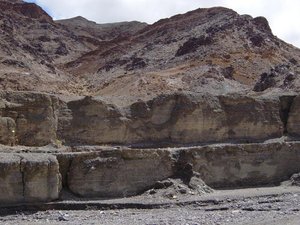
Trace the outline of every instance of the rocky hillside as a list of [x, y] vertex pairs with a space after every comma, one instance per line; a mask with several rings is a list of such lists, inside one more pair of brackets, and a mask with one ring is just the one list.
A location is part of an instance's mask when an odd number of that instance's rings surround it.
[[298, 91], [300, 86], [298, 75], [300, 71], [300, 50], [284, 42], [273, 35], [267, 20], [262, 17], [253, 18], [248, 15], [240, 15], [229, 9], [219, 7], [207, 9], [198, 9], [184, 14], [161, 20], [151, 25], [137, 22], [129, 22], [110, 24], [98, 24], [80, 17], [58, 21], [53, 21], [51, 17], [37, 5], [20, 1], [6, 1], [0, 0], [0, 69], [0, 88], [6, 90], [29, 90], [70, 95], [100, 95], [123, 100], [150, 99], [161, 94], [185, 91], [196, 93], [202, 93], [223, 94], [237, 92], [252, 94], [259, 92], [280, 91]]
[[45, 202], [75, 198], [108, 198], [125, 197], [141, 194], [156, 203], [155, 195], [161, 195], [177, 202], [179, 193], [186, 203], [188, 198], [212, 191], [206, 184], [214, 188], [242, 187], [279, 184], [300, 171], [300, 77], [300, 50], [278, 39], [272, 32], [266, 19], [262, 17], [254, 18], [223, 8], [200, 9], [159, 21], [151, 25], [138, 22], [129, 22], [100, 25], [80, 17], [55, 21], [37, 5], [20, 1], [0, 0], [0, 208], [6, 205]]
[[[115, 25], [111, 28], [106, 26], [101, 27], [98, 31], [90, 25], [87, 32], [89, 36], [77, 32], [74, 28], [77, 24], [78, 18], [65, 21], [56, 22], [43, 10], [38, 6], [32, 3], [25, 3], [21, 1], [8, 1], [0, 0], [0, 57], [0, 88], [6, 90], [31, 90], [67, 94], [80, 92], [79, 81], [70, 74], [60, 69], [60, 65], [76, 59], [86, 53], [95, 50], [100, 41], [113, 39], [120, 33], [128, 34], [127, 27], [134, 26], [133, 30], [142, 28], [144, 24], [135, 22], [131, 25], [130, 23]], [[94, 24], [91, 21], [86, 24]], [[63, 24], [69, 24], [69, 27]]]

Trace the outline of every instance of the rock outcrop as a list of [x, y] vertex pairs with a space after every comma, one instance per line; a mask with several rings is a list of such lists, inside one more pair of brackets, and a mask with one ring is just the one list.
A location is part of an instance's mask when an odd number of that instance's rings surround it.
[[[180, 180], [184, 183], [190, 184], [194, 173], [212, 188], [244, 187], [264, 185], [276, 185], [288, 179], [300, 170], [299, 160], [300, 160], [299, 142], [282, 142], [274, 141], [273, 143], [237, 144], [219, 144], [191, 147], [152, 149], [117, 148], [106, 146], [77, 146], [72, 148], [70, 152], [59, 152], [52, 155], [39, 153], [31, 153], [37, 150], [33, 148], [26, 149], [26, 153], [0, 153], [0, 160], [1, 179], [0, 186], [1, 193], [0, 198], [1, 204], [43, 202], [58, 199], [62, 185], [64, 190], [81, 197], [99, 197], [103, 198], [124, 197], [140, 194], [149, 189], [155, 188], [160, 183], [168, 178]], [[18, 152], [21, 148], [14, 147]], [[42, 151], [49, 151], [46, 147]]]
[[[174, 163], [170, 152], [165, 150], [131, 150], [125, 149], [127, 150], [118, 150], [102, 151], [90, 153], [73, 154], [69, 165], [67, 177], [67, 186], [72, 193], [85, 197], [101, 197], [105, 198], [114, 197], [125, 197], [139, 194], [153, 186], [157, 181], [166, 179], [174, 174], [173, 169]], [[59, 161], [64, 160], [65, 154], [58, 156]]]
[[151, 25], [135, 22], [100, 25], [80, 17], [62, 21], [55, 21], [37, 5], [20, 1], [0, 0], [0, 204], [21, 204], [53, 201], [60, 197], [61, 189], [77, 196], [106, 198], [131, 196], [159, 186], [165, 187], [170, 180], [176, 185], [186, 184], [186, 189], [175, 189], [182, 194], [191, 188], [200, 194], [211, 190], [206, 184], [215, 188], [238, 187], [277, 184], [300, 171], [300, 119], [299, 74], [300, 50], [273, 36], [267, 20], [263, 17], [253, 18], [222, 7], [196, 10], [159, 21]]
[[239, 95], [214, 96], [210, 95], [193, 95], [186, 93], [180, 93], [168, 95], [163, 95], [148, 101], [138, 101], [126, 106], [117, 105], [100, 97], [86, 97], [70, 101], [65, 101], [55, 96], [45, 94], [24, 92], [0, 92], [0, 110], [1, 114], [0, 121], [0, 143], [10, 145], [42, 146], [52, 143], [56, 144], [61, 142], [69, 145], [80, 144], [96, 145], [107, 144], [118, 144], [147, 146], [180, 145], [219, 142], [252, 142], [281, 137], [286, 131], [293, 135], [297, 133], [296, 129], [297, 123], [292, 121], [297, 120], [297, 97], [289, 110], [291, 117], [283, 113], [283, 101], [281, 97], [259, 96], [254, 97]]
[[240, 186], [241, 187], [278, 184], [284, 180], [288, 180], [291, 175], [296, 171], [300, 171], [299, 159], [300, 161], [299, 143], [272, 143], [268, 144], [255, 144], [233, 145], [222, 145], [208, 146], [197, 148], [192, 148], [185, 152], [185, 159], [193, 164], [193, 168], [195, 171], [200, 173], [200, 177], [210, 186], [215, 188], [236, 187]]
[[43, 202], [47, 202], [55, 200], [59, 198], [59, 194], [61, 190], [61, 176], [59, 172], [59, 164], [55, 156], [43, 154], [16, 154], [0, 153], [0, 200], [1, 204], [7, 204]]
[[146, 102], [140, 101], [134, 103], [127, 107], [121, 107], [107, 102], [99, 97], [87, 97], [83, 99], [72, 101], [67, 103], [69, 117], [63, 114], [60, 120], [60, 138], [67, 143], [90, 144], [139, 144], [144, 145], [149, 144], [156, 145], [169, 143], [170, 144], [182, 144], [216, 142], [231, 141], [249, 142], [263, 140], [282, 136], [284, 127], [280, 117], [280, 102], [279, 98], [247, 97], [239, 95], [218, 96], [204, 95], [193, 95], [180, 93], [182, 94], [165, 95], [155, 98]]
[[0, 140], [2, 144], [38, 146], [43, 146], [56, 141], [57, 120], [58, 98], [47, 94], [23, 92], [1, 92], [0, 94], [0, 134]]
[[287, 130], [289, 134], [296, 136], [300, 136], [300, 118], [299, 114], [300, 110], [300, 96], [297, 96], [293, 101], [293, 102], [291, 105], [291, 106], [287, 123]]

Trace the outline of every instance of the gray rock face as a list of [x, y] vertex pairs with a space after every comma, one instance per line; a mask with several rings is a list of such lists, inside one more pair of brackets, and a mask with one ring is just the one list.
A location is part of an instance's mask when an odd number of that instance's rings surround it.
[[115, 150], [111, 151], [103, 151], [96, 153], [91, 153], [75, 154], [70, 164], [67, 183], [70, 190], [75, 194], [86, 197], [121, 197], [135, 195], [152, 187], [157, 181], [166, 179], [174, 174], [173, 168], [174, 162], [169, 151], [163, 150]]
[[61, 188], [61, 176], [59, 172], [59, 165], [57, 160], [55, 156], [42, 154], [20, 154], [21, 160], [21, 164], [20, 164], [23, 177], [24, 187], [23, 185], [24, 201], [27, 202], [45, 202], [53, 200], [58, 199]]
[[300, 96], [296, 96], [294, 99], [290, 109], [289, 116], [287, 123], [287, 130], [289, 134], [297, 136], [300, 136], [300, 118], [299, 114], [300, 110]]
[[0, 143], [8, 145], [14, 145], [15, 143], [15, 136], [16, 126], [15, 122], [12, 118], [8, 117], [0, 117]]
[[7, 144], [15, 144], [33, 146], [39, 146], [46, 145], [56, 140], [57, 120], [57, 115], [58, 101], [56, 97], [47, 94], [24, 92], [0, 92], [0, 101], [2, 102], [0, 108], [0, 115], [3, 114], [0, 118], [0, 143]]
[[12, 154], [6, 154], [2, 153], [1, 155], [0, 153], [0, 203], [2, 204], [13, 203], [19, 203], [23, 202], [24, 198], [23, 191], [23, 184], [22, 175], [20, 167], [20, 157], [16, 155]]
[[193, 174], [200, 178], [208, 185], [214, 188], [241, 187], [276, 184], [288, 179], [294, 174], [300, 172], [300, 142], [276, 142], [265, 144], [223, 144], [194, 147], [151, 149], [135, 149], [94, 146], [81, 146], [73, 147], [72, 152], [56, 153], [56, 157], [45, 154], [20, 154], [14, 153], [8, 154], [0, 153], [0, 204], [49, 201], [58, 199], [62, 181], [65, 188], [74, 194], [84, 197], [98, 197], [105, 198], [130, 196], [139, 194], [156, 186], [168, 178], [179, 179], [186, 184], [193, 185]]
[[219, 142], [231, 140], [238, 141], [249, 141], [262, 140], [275, 137], [280, 137], [283, 133], [284, 128], [280, 116], [280, 103], [279, 99], [261, 98], [255, 98], [240, 96], [206, 96], [204, 95], [194, 96], [183, 94], [161, 96], [147, 102], [136, 102], [129, 106], [122, 108], [108, 103], [98, 98], [87, 98], [76, 101], [72, 101], [67, 104], [70, 111], [69, 118], [63, 116], [63, 123], [59, 123], [60, 137], [68, 143], [93, 144], [106, 144], [110, 143], [127, 144], [146, 144], [159, 145], [162, 143], [177, 143], [181, 144], [196, 143]]
[[[0, 97], [1, 101], [0, 110], [2, 117], [0, 117], [0, 143], [10, 145], [17, 144], [31, 146], [41, 146], [60, 140], [68, 144], [86, 144], [91, 145], [112, 144], [131, 144], [159, 146], [163, 144], [184, 144], [234, 141], [241, 142], [250, 142], [264, 140], [271, 138], [281, 137], [285, 129], [285, 125], [281, 119], [280, 114], [281, 107], [279, 98], [247, 97], [239, 95], [220, 96], [179, 94], [163, 95], [148, 101], [139, 101], [124, 107], [118, 106], [103, 100], [99, 97], [88, 97], [77, 100], [66, 102], [50, 95], [34, 93], [16, 92], [1, 92]], [[295, 126], [295, 122], [290, 122], [291, 126]]]
[[0, 153], [0, 202], [3, 204], [24, 203], [41, 202], [45, 202], [58, 199], [61, 188], [61, 179], [58, 162], [54, 156], [43, 154], [12, 154]]
[[236, 144], [210, 145], [199, 147], [188, 147], [156, 150], [158, 149], [118, 149], [104, 150], [99, 147], [94, 147], [84, 146], [80, 149], [84, 152], [68, 153], [61, 153], [57, 155], [58, 160], [61, 168], [62, 175], [65, 179], [64, 186], [69, 188], [71, 192], [84, 197], [124, 197], [138, 194], [148, 189], [156, 186], [159, 182], [169, 178], [179, 178], [185, 182], [191, 182], [189, 179], [194, 172], [198, 173], [200, 178], [209, 186], [216, 188], [239, 187], [243, 187], [276, 184], [289, 179], [291, 175], [300, 171], [300, 143], [282, 143], [277, 142], [266, 144]]
[[81, 100], [69, 102], [67, 105], [70, 115], [69, 119], [66, 115], [60, 120], [59, 129], [62, 135], [61, 139], [65, 140], [68, 143], [100, 144], [107, 143], [126, 143], [126, 119], [121, 113], [117, 107], [113, 105], [98, 99], [90, 97], [87, 97]]
[[300, 166], [299, 162], [300, 158], [299, 143], [274, 143], [270, 144], [255, 144], [233, 145], [219, 145], [196, 148], [187, 151], [185, 156], [187, 161], [191, 162], [195, 171], [200, 173], [200, 176], [209, 186], [217, 188], [254, 186], [272, 184], [277, 184], [284, 180], [288, 180], [291, 175], [299, 171], [300, 171]]

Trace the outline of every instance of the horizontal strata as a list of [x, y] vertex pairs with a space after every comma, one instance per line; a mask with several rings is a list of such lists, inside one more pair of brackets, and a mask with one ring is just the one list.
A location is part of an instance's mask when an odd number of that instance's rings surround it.
[[[196, 173], [210, 186], [214, 188], [239, 187], [275, 184], [289, 178], [292, 174], [300, 171], [299, 164], [300, 151], [298, 139], [300, 131], [300, 97], [292, 95], [278, 96], [260, 96], [226, 95], [219, 96], [178, 93], [160, 96], [147, 101], [138, 101], [126, 106], [121, 106], [100, 97], [81, 97], [71, 100], [65, 100], [57, 96], [32, 92], [13, 92], [1, 91], [0, 96], [0, 145], [0, 170], [0, 203], [11, 204], [52, 201], [60, 197], [61, 187], [77, 196], [107, 198], [137, 195], [150, 188], [157, 182], [177, 176], [188, 168]], [[295, 142], [278, 142], [285, 139]], [[109, 147], [114, 145], [124, 146], [119, 148]], [[24, 147], [9, 147], [12, 145], [21, 145]], [[158, 148], [166, 145], [173, 148]], [[197, 147], [178, 147], [180, 146], [199, 146]], [[268, 140], [273, 139], [271, 144]]]
[[[62, 152], [53, 154], [29, 153], [0, 153], [0, 168], [1, 172], [0, 183], [0, 200], [1, 204], [44, 202], [52, 201], [59, 198], [61, 190], [61, 183], [65, 191], [83, 197], [94, 197], [103, 198], [132, 196], [139, 194], [153, 187], [156, 182], [175, 177], [187, 166], [191, 166], [193, 171], [199, 173], [204, 182], [215, 188], [238, 187], [254, 186], [276, 184], [288, 179], [291, 175], [300, 171], [300, 142], [279, 142], [264, 144], [237, 144], [211, 145], [185, 148], [139, 149], [135, 149], [95, 146], [81, 146], [75, 147], [69, 152]], [[32, 152], [38, 150], [33, 148]]]
[[120, 106], [100, 97], [79, 97], [74, 100], [65, 100], [53, 95], [29, 92], [0, 92], [0, 144], [34, 146], [42, 146], [52, 143], [61, 143], [65, 145], [93, 145], [114, 144], [140, 146], [174, 146], [207, 143], [222, 143], [226, 142], [253, 143], [275, 138], [279, 138], [285, 135], [297, 137], [300, 132], [300, 121], [299, 117], [300, 105], [300, 96], [245, 96], [238, 94], [217, 96], [183, 93], [178, 93], [166, 95], [162, 95], [148, 101], [138, 101], [126, 106]]

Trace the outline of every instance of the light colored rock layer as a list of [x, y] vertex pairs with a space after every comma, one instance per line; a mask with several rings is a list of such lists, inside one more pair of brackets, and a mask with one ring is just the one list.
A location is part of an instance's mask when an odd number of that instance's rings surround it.
[[93, 98], [89, 97], [79, 100], [68, 102], [65, 106], [69, 111], [64, 110], [63, 116], [59, 116], [59, 138], [68, 143], [95, 144], [106, 144], [110, 143], [129, 144], [151, 144], [155, 146], [165, 143], [183, 144], [194, 143], [220, 142], [227, 141], [250, 142], [282, 136], [284, 129], [284, 125], [281, 120], [280, 115], [280, 102], [279, 98], [256, 98], [241, 96], [204, 96], [206, 95], [193, 96], [186, 94], [175, 94], [171, 95], [161, 96], [147, 102], [140, 101], [124, 108], [108, 103], [98, 97]]
[[18, 154], [0, 153], [0, 202], [4, 204], [21, 203], [44, 202], [50, 201], [58, 199], [61, 188], [61, 179], [58, 162], [55, 156], [44, 154]]

